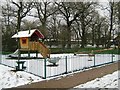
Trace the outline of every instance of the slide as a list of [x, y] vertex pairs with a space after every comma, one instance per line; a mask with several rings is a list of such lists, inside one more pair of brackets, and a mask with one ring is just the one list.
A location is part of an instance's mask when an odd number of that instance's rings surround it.
[[38, 45], [38, 52], [40, 52], [44, 59], [45, 58], [50, 58], [50, 50], [41, 42], [39, 42]]
[[[42, 53], [40, 54], [44, 57], [42, 58], [50, 58], [50, 52], [49, 48], [46, 47], [48, 46], [44, 46], [46, 45], [41, 42], [36, 42], [38, 43], [34, 43], [32, 44], [31, 42], [32, 47], [31, 45], [30, 50], [36, 50], [40, 53]], [[18, 48], [14, 53], [8, 55], [8, 57], [13, 58], [17, 58], [18, 56], [18, 50], [19, 52]]]
[[8, 57], [18, 57], [18, 50], [19, 52], [18, 48], [14, 53], [8, 55]]

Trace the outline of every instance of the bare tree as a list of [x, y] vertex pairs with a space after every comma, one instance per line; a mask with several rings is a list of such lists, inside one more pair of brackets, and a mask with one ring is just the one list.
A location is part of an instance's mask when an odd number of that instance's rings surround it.
[[110, 27], [108, 37], [109, 35], [108, 42], [108, 46], [106, 47], [110, 47], [111, 45], [110, 40], [112, 39], [111, 36], [113, 28], [113, 19], [114, 11], [113, 6], [114, 8], [114, 2], [109, 2], [109, 6], [110, 10], [109, 8], [110, 18]]
[[21, 25], [21, 29], [24, 30], [31, 29], [35, 29], [36, 28], [37, 30], [38, 26], [38, 21], [37, 20], [33, 21], [29, 21], [26, 19], [22, 20], [23, 24]]
[[120, 0], [117, 4], [117, 8], [118, 12], [117, 17], [118, 15], [118, 22], [119, 28], [118, 28], [120, 31]]
[[39, 18], [40, 21], [42, 25], [42, 29], [41, 27], [42, 31], [41, 31], [47, 38], [47, 32], [48, 34], [47, 29], [47, 22], [49, 17], [57, 11], [57, 10], [53, 2], [44, 1], [46, 2], [43, 1], [41, 2], [35, 2], [34, 5], [37, 11], [37, 15], [31, 15], [38, 18]]
[[[13, 49], [15, 48], [14, 45], [15, 43], [12, 39], [11, 41], [11, 37], [15, 30], [16, 29], [12, 27], [15, 27], [12, 25], [12, 21], [11, 21], [13, 18], [13, 14], [12, 9], [9, 3], [7, 1], [2, 7], [2, 21], [1, 21], [3, 25], [2, 24], [2, 28], [1, 31], [2, 29], [2, 34], [1, 34], [3, 38], [2, 39], [3, 44], [2, 42], [3, 46], [2, 44], [3, 51], [15, 50]], [[12, 47], [9, 47], [10, 46]]]
[[67, 48], [71, 48], [71, 27], [72, 23], [76, 20], [80, 13], [80, 11], [79, 10], [75, 11], [74, 12], [75, 8], [74, 10], [75, 3], [73, 2], [62, 2], [58, 3], [56, 2], [57, 5], [60, 12], [63, 16], [67, 26], [67, 35], [68, 33], [67, 38], [68, 36], [67, 40], [68, 44], [67, 43]]
[[52, 42], [55, 42], [53, 44], [57, 46], [59, 45], [58, 40], [59, 37], [58, 36], [59, 28], [58, 30], [59, 25], [58, 27], [59, 22], [59, 18], [58, 20], [57, 17], [58, 19], [57, 14], [53, 13], [55, 14], [52, 14], [49, 20], [48, 26], [49, 34], [48, 38], [49, 36], [49, 42], [52, 38]]
[[17, 2], [12, 1], [12, 4], [16, 6], [17, 8], [18, 9], [13, 12], [17, 15], [15, 15], [17, 19], [17, 30], [20, 31], [21, 27], [21, 21], [28, 13], [28, 11], [29, 13], [32, 8], [32, 2], [25, 2], [21, 1]]
[[94, 16], [95, 15], [91, 14], [95, 12], [94, 4], [95, 5], [97, 4], [92, 2], [91, 3], [89, 2], [85, 3], [83, 2], [79, 2], [81, 3], [77, 3], [76, 7], [78, 11], [79, 10], [81, 12], [77, 21], [76, 21], [78, 26], [79, 24], [80, 26], [80, 28], [77, 28], [79, 33], [79, 35], [81, 38], [81, 47], [84, 48], [87, 43], [87, 33], [90, 23], [91, 23]]
[[[15, 31], [16, 30], [15, 26], [16, 26], [18, 31], [20, 31], [21, 25], [22, 20], [32, 8], [32, 6], [31, 8], [32, 2], [23, 2], [21, 1], [17, 2], [11, 1], [13, 2], [6, 2], [2, 7], [2, 14], [4, 18], [5, 28], [4, 30], [3, 28], [2, 34], [4, 38], [5, 39], [2, 39], [4, 43], [3, 42], [3, 46], [4, 50], [11, 50], [9, 51], [15, 50], [16, 46], [15, 43], [16, 43], [15, 41], [11, 39], [11, 37]], [[9, 47], [10, 46], [12, 47]]]
[[117, 34], [118, 32], [119, 34], [120, 30], [119, 32], [120, 28], [120, 1], [118, 2], [114, 2], [115, 6], [114, 4], [115, 9], [114, 7], [115, 11], [115, 14], [114, 12], [115, 18], [116, 23], [118, 26]]
[[68, 42], [67, 41], [68, 38], [67, 37], [68, 33], [67, 30], [66, 26], [67, 27], [66, 25], [60, 25], [59, 28], [60, 28], [59, 33], [59, 40], [61, 43], [63, 51], [64, 50]]

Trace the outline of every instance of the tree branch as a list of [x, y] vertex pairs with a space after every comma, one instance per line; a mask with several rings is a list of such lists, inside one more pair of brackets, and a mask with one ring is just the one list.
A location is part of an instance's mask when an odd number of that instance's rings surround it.
[[26, 7], [27, 10], [22, 14], [21, 18], [24, 18], [27, 14], [32, 8], [31, 7], [32, 3], [29, 3], [28, 7]]
[[19, 8], [21, 7], [16, 3], [13, 1], [11, 2], [18, 7]]

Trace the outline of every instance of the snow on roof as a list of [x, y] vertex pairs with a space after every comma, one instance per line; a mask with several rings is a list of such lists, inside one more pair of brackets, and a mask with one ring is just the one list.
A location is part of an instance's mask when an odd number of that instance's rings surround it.
[[30, 30], [23, 31], [19, 31], [17, 35], [17, 33], [12, 36], [12, 38], [16, 38], [27, 37], [31, 37], [34, 32], [37, 31], [44, 37], [42, 33], [38, 30], [36, 29], [31, 30], [29, 31]]

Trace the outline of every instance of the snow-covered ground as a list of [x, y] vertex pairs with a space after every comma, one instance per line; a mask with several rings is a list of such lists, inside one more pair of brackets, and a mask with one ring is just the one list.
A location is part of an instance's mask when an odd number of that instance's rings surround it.
[[8, 88], [15, 87], [26, 84], [29, 84], [33, 82], [37, 82], [42, 80], [44, 80], [40, 78], [31, 74], [21, 71], [16, 72], [12, 71], [10, 71], [14, 69], [3, 65], [0, 65], [0, 90], [3, 88]]
[[[67, 71], [67, 72], [71, 72], [75, 70], [84, 69], [84, 68], [93, 66], [95, 65], [93, 64], [98, 65], [110, 62], [112, 61], [112, 55], [110, 54], [96, 54], [94, 58], [94, 56], [89, 56], [86, 54], [79, 54], [75, 56], [74, 54], [51, 54], [51, 58], [55, 57], [59, 57], [61, 58], [57, 64], [57, 66], [51, 66], [51, 63], [47, 61], [46, 71], [46, 75], [47, 77], [61, 74], [66, 72], [66, 69]], [[25, 66], [27, 67], [26, 70], [27, 72], [31, 72], [37, 75], [44, 77], [45, 75], [45, 66], [44, 59], [32, 59], [28, 60], [30, 59], [24, 60], [26, 59], [20, 61], [25, 61]], [[18, 60], [10, 59], [6, 59], [6, 56], [4, 55], [2, 55], [2, 58], [1, 63], [14, 67], [16, 66], [16, 61]], [[113, 61], [117, 61], [119, 56], [118, 55], [114, 55], [113, 60]], [[35, 54], [31, 54], [31, 56], [35, 56]], [[67, 63], [66, 60], [66, 55], [67, 57]], [[24, 56], [27, 54], [22, 55]], [[95, 60], [95, 64], [94, 62]], [[67, 66], [67, 69], [66, 68]]]
[[[29, 74], [25, 72], [21, 71], [16, 72], [10, 71], [14, 69], [3, 65], [0, 65], [0, 90], [4, 88], [8, 88], [15, 87], [26, 84], [29, 84], [33, 82], [36, 82], [44, 80], [45, 79], [42, 79], [38, 77], [31, 74]], [[120, 76], [117, 74], [120, 73], [120, 71], [117, 71], [111, 74], [107, 74], [109, 75], [104, 76], [101, 78], [97, 78], [94, 80], [88, 82], [84, 84], [82, 84], [78, 86], [74, 87], [75, 88], [118, 88], [118, 82], [120, 82]]]
[[[73, 88], [118, 88], [120, 89], [120, 85], [119, 87], [118, 84], [120, 81], [120, 76], [119, 77], [118, 72], [120, 74], [120, 71], [115, 71], [114, 73], [106, 75], [100, 78], [97, 78], [84, 84], [79, 85]], [[86, 90], [87, 90], [88, 89], [86, 89]]]
[[[80, 54], [75, 56], [74, 54], [51, 54], [51, 58], [58, 57], [60, 57], [61, 58], [57, 64], [59, 66], [51, 66], [50, 67], [51, 63], [47, 61], [46, 72], [47, 77], [57, 75], [66, 72], [66, 64], [67, 66], [67, 72], [79, 69], [82, 69], [86, 67], [90, 67], [94, 65], [94, 64], [97, 65], [109, 62], [111, 62], [112, 58], [112, 55], [110, 54], [103, 54], [105, 55], [100, 54], [96, 54], [94, 59], [94, 56], [89, 56], [85, 54]], [[13, 70], [14, 68], [7, 67], [2, 65], [0, 65], [0, 89], [5, 88], [16, 87], [21, 85], [28, 84], [30, 83], [45, 80], [33, 75], [22, 71], [14, 72], [10, 70]], [[31, 72], [37, 75], [45, 77], [44, 76], [45, 72], [44, 71], [45, 67], [44, 66], [44, 59], [30, 59], [24, 60], [26, 59], [20, 61], [26, 61], [25, 64], [26, 68], [27, 67], [25, 71], [30, 72]], [[7, 56], [6, 55], [2, 55], [2, 60], [0, 60], [0, 63], [5, 64], [9, 66], [15, 67], [16, 65], [16, 61], [18, 60], [10, 59], [6, 59]], [[114, 61], [120, 60], [119, 59], [119, 57], [120, 55], [114, 55], [113, 60]], [[109, 80], [116, 82], [117, 74], [116, 74]], [[104, 80], [100, 79], [96, 79], [95, 82], [102, 80], [104, 83]], [[117, 87], [116, 83], [114, 83], [110, 86], [112, 87], [112, 85], [116, 87]], [[33, 57], [36, 54], [32, 54]], [[66, 60], [66, 55], [67, 57], [67, 63]], [[107, 76], [107, 78], [109, 77], [111, 76]], [[95, 85], [97, 86], [97, 82]], [[107, 85], [107, 84], [103, 84], [103, 85]], [[102, 87], [102, 84], [100, 84], [101, 86]], [[94, 62], [95, 59], [95, 64]], [[67, 75], [62, 75], [65, 76]], [[51, 77], [54, 78], [56, 77]], [[47, 78], [50, 79], [52, 78]], [[110, 79], [105, 79], [108, 80]], [[114, 79], [116, 80], [111, 80]], [[109, 82], [111, 81], [106, 81]], [[24, 55], [26, 55], [25, 53]], [[115, 75], [115, 79], [114, 77]], [[109, 86], [105, 86], [107, 87]]]

